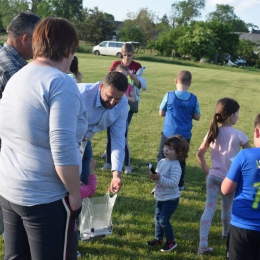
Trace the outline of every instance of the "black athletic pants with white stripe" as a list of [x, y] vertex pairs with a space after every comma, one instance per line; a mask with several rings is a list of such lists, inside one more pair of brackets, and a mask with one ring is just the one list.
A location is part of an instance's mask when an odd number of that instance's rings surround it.
[[14, 259], [21, 260], [67, 260], [70, 249], [74, 229], [75, 221], [81, 210], [81, 208], [75, 211], [72, 211], [69, 205], [68, 198], [66, 197], [62, 199], [48, 204], [44, 204], [27, 207], [14, 204], [0, 196], [1, 205], [3, 210], [4, 228], [5, 255], [4, 260]]

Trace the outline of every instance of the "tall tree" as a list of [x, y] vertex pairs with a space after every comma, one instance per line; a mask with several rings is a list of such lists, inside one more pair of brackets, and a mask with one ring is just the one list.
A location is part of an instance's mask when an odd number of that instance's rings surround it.
[[80, 20], [75, 18], [74, 17], [72, 21], [76, 28], [78, 32], [79, 36], [80, 39], [93, 44], [97, 44], [105, 40], [111, 39], [114, 34], [115, 36], [115, 31], [116, 25], [115, 21], [111, 20], [107, 20], [107, 17], [113, 17], [98, 10], [98, 7], [94, 7], [94, 9], [92, 9], [84, 8], [81, 14], [82, 18], [82, 20]]
[[142, 8], [136, 13], [128, 13], [127, 16], [128, 20], [132, 20], [133, 28], [133, 29], [137, 27], [139, 28], [143, 35], [143, 39], [142, 44], [147, 44], [148, 41], [156, 39], [157, 37], [156, 23], [158, 19], [157, 15], [152, 11], [151, 11], [147, 8]]
[[119, 30], [119, 39], [122, 41], [130, 41], [143, 42], [143, 34], [140, 28], [131, 20], [125, 20], [123, 25]]
[[216, 10], [212, 12], [207, 15], [207, 20], [210, 21], [216, 20], [223, 23], [228, 24], [230, 24], [231, 27], [233, 32], [248, 32], [248, 28], [254, 25], [250, 24], [247, 24], [243, 21], [236, 15], [234, 11], [234, 7], [231, 6], [227, 4], [225, 5], [221, 4], [217, 4], [216, 6]]
[[183, 26], [187, 26], [190, 22], [196, 18], [201, 16], [201, 11], [199, 11], [205, 7], [205, 0], [192, 0], [180, 1], [176, 0], [172, 5], [172, 16], [173, 24], [174, 26], [178, 26], [182, 25]]

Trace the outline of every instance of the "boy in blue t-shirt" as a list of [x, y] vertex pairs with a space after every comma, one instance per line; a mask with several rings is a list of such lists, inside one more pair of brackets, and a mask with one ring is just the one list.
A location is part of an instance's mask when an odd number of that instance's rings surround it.
[[[182, 135], [189, 143], [191, 138], [192, 123], [192, 119], [199, 121], [200, 117], [200, 108], [199, 103], [196, 96], [189, 92], [188, 90], [191, 84], [192, 75], [189, 71], [183, 70], [177, 73], [177, 77], [175, 80], [177, 90], [166, 93], [163, 99], [159, 108], [159, 115], [165, 118], [164, 122], [164, 126], [161, 135], [161, 140], [157, 159], [159, 161], [164, 158], [163, 149], [164, 145], [164, 141], [169, 137], [177, 134]], [[184, 178], [186, 162], [185, 160], [180, 162], [182, 172], [179, 184], [179, 190], [184, 190]]]
[[231, 227], [229, 237], [227, 244], [229, 260], [260, 259], [260, 182], [260, 114], [258, 114], [255, 119], [254, 124], [254, 143], [257, 148], [250, 148], [241, 150], [234, 159], [228, 172], [226, 177], [222, 183], [221, 190], [224, 195], [235, 193], [232, 210]]

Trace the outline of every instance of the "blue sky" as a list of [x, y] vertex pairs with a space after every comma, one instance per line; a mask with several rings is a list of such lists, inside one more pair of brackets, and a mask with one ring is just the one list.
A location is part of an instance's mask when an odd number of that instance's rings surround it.
[[[129, 12], [137, 12], [142, 8], [147, 8], [152, 11], [156, 13], [160, 18], [165, 14], [169, 15], [171, 10], [171, 4], [175, 2], [174, 0], [130, 0], [126, 1], [112, 0], [83, 0], [84, 7], [92, 8], [96, 6], [98, 7], [100, 11], [106, 12], [115, 16], [115, 20], [122, 21], [126, 18], [126, 14]], [[256, 25], [260, 28], [260, 21], [259, 17], [260, 9], [260, 0], [206, 0], [206, 6], [201, 19], [204, 19], [206, 14], [215, 10], [217, 4], [227, 4], [234, 7], [235, 14], [241, 19], [248, 23], [252, 23]]]

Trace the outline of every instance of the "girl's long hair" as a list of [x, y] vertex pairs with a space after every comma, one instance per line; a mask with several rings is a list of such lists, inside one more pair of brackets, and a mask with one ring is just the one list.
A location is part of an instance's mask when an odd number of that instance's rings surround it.
[[230, 116], [238, 111], [240, 107], [238, 103], [238, 102], [233, 99], [229, 98], [223, 98], [219, 100], [218, 101], [216, 105], [215, 112], [215, 113], [211, 121], [209, 131], [207, 136], [205, 145], [209, 147], [210, 143], [214, 143], [218, 135], [219, 131], [219, 124], [224, 124], [230, 117]]

